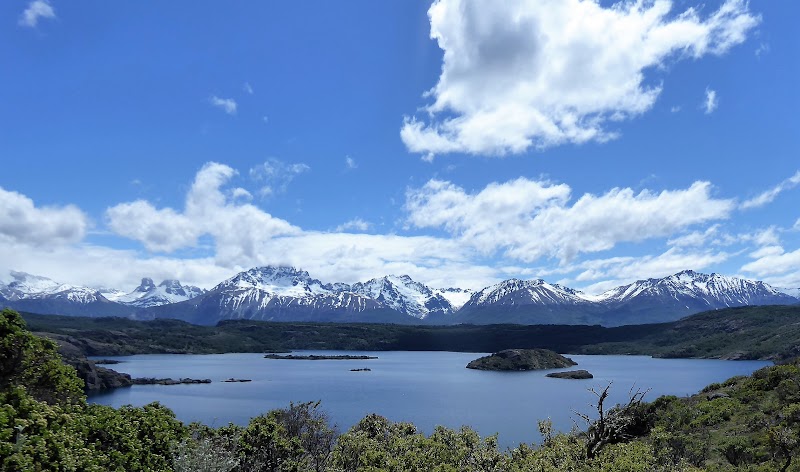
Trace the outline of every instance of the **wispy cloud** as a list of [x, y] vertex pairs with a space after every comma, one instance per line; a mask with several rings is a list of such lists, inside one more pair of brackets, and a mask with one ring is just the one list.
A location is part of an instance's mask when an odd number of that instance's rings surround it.
[[409, 225], [419, 228], [443, 228], [464, 243], [488, 255], [502, 248], [506, 257], [529, 263], [544, 258], [557, 258], [563, 263], [570, 261], [580, 254], [599, 252], [614, 248], [617, 244], [671, 236], [695, 225], [728, 218], [735, 206], [734, 200], [712, 198], [712, 185], [708, 182], [695, 182], [688, 188], [655, 192], [644, 190], [637, 193], [632, 188], [614, 188], [601, 195], [585, 194], [571, 203], [571, 189], [568, 185], [521, 178], [503, 183], [493, 183], [476, 193], [470, 193], [450, 182], [432, 179], [422, 187], [408, 190], [406, 205]]
[[358, 167], [356, 162], [352, 157], [348, 156], [346, 156], [345, 160], [345, 164], [348, 169], [354, 169]]
[[743, 202], [740, 206], [743, 209], [747, 209], [760, 207], [772, 202], [779, 195], [783, 192], [792, 189], [800, 184], [800, 171], [798, 171], [793, 175], [772, 188], [763, 192], [756, 196]]
[[20, 17], [18, 23], [21, 26], [35, 28], [41, 18], [50, 19], [55, 19], [56, 17], [55, 11], [48, 0], [34, 0], [29, 3], [27, 8], [23, 12]]
[[235, 100], [228, 98], [227, 99], [218, 97], [215, 95], [208, 100], [212, 105], [222, 110], [226, 113], [230, 115], [235, 115], [237, 111], [237, 103]]
[[359, 231], [363, 232], [369, 230], [372, 225], [368, 222], [360, 218], [355, 218], [339, 225], [335, 229], [336, 232], [353, 231], [351, 230]]
[[285, 192], [290, 182], [298, 175], [311, 170], [310, 166], [304, 163], [288, 163], [275, 158], [271, 158], [260, 164], [250, 169], [249, 174], [252, 179], [260, 183], [261, 187], [258, 193], [263, 197], [268, 197], [276, 194]]
[[707, 88], [705, 92], [705, 99], [703, 103], [703, 107], [705, 114], [711, 114], [717, 109], [718, 105], [718, 100], [717, 93], [714, 89]]
[[252, 95], [254, 94], [254, 90], [252, 86], [251, 86], [249, 82], [245, 82], [242, 87], [243, 91], [250, 95]]

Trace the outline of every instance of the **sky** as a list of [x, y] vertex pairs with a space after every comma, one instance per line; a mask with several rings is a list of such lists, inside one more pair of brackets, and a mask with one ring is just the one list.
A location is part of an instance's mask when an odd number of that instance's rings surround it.
[[390, 274], [405, 274], [432, 287], [480, 288], [508, 278], [542, 279], [595, 293], [643, 278], [666, 276], [685, 269], [761, 280], [784, 289], [800, 287], [800, 41], [795, 25], [800, 3], [791, 0], [631, 1], [550, 0], [324, 1], [283, 2], [239, 1], [104, 2], [81, 0], [8, 0], [0, 5], [0, 274], [22, 271], [74, 284], [132, 290], [142, 277], [173, 278], [207, 289], [242, 270], [263, 265], [293, 265], [326, 282], [355, 282]]

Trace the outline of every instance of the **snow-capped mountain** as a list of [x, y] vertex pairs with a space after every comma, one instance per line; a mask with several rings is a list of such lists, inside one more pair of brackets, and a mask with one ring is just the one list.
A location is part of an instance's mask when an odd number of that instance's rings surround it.
[[16, 271], [9, 271], [10, 282], [0, 285], [0, 296], [5, 299], [4, 304], [19, 310], [41, 313], [80, 316], [126, 316], [131, 314], [131, 309], [112, 302], [106, 298], [96, 289], [57, 282], [49, 278]]
[[590, 296], [579, 291], [538, 280], [524, 281], [513, 279], [502, 282], [475, 293], [455, 317], [459, 322], [482, 323], [564, 324], [600, 324], [606, 326], [652, 323], [671, 321], [706, 310], [749, 305], [790, 304], [797, 303], [798, 299], [783, 293], [763, 282], [723, 276], [716, 274], [704, 274], [686, 270], [664, 278], [640, 280], [608, 291], [598, 296]]
[[305, 271], [290, 267], [267, 266], [250, 269], [222, 282], [204, 294], [184, 302], [151, 309], [156, 317], [176, 317], [200, 324], [214, 324], [223, 319], [250, 319], [270, 321], [350, 321], [407, 322], [407, 316], [387, 308], [378, 301], [351, 291], [348, 284], [325, 284], [313, 278]]
[[554, 305], [578, 305], [592, 303], [582, 292], [556, 284], [551, 284], [540, 279], [527, 281], [515, 279], [509, 279], [486, 288], [473, 294], [462, 309], [468, 309], [485, 306]]
[[454, 317], [458, 322], [479, 324], [498, 323], [541, 324], [600, 324], [597, 316], [602, 309], [582, 292], [556, 284], [552, 284], [540, 279], [527, 281], [516, 279], [509, 279], [474, 293]]
[[303, 297], [335, 293], [336, 289], [330, 285], [324, 286], [319, 280], [311, 278], [308, 272], [291, 267], [281, 266], [266, 266], [254, 268], [238, 274], [214, 287], [211, 291], [232, 290], [257, 290], [268, 293], [274, 296], [295, 297]]
[[[373, 313], [362, 317], [355, 314], [373, 311], [391, 312], [424, 320], [431, 314], [451, 314], [453, 310], [449, 302], [426, 286], [414, 281], [408, 276], [387, 276], [351, 285], [344, 283], [325, 283], [311, 277], [308, 272], [291, 267], [278, 267], [268, 266], [255, 268], [238, 274], [214, 287], [203, 299], [202, 303], [207, 309], [213, 299], [214, 311], [220, 318], [281, 319], [292, 316], [305, 319], [315, 314], [329, 313], [348, 314], [348, 318], [362, 318], [375, 321]], [[402, 317], [390, 316], [392, 322], [400, 322]]]
[[724, 276], [715, 273], [707, 274], [686, 270], [664, 278], [640, 280], [628, 285], [615, 288], [598, 296], [597, 300], [620, 314], [643, 314], [646, 322], [669, 321], [684, 316], [706, 310], [751, 305], [789, 304], [796, 303], [797, 299], [778, 290], [763, 282]]
[[354, 284], [350, 287], [350, 291], [378, 301], [386, 307], [407, 315], [423, 320], [432, 314], [448, 315], [455, 311], [448, 299], [425, 285], [414, 281], [407, 275], [396, 276], [392, 275], [373, 279], [366, 282]]
[[184, 286], [178, 280], [170, 279], [164, 280], [157, 287], [151, 278], [142, 278], [140, 285], [130, 293], [120, 293], [116, 291], [105, 296], [115, 302], [131, 306], [143, 308], [175, 303], [188, 300], [197, 296], [202, 295], [206, 291], [197, 287], [188, 285]]
[[214, 324], [225, 319], [248, 319], [282, 321], [315, 321], [446, 324], [450, 323], [595, 324], [611, 326], [672, 321], [701, 311], [746, 305], [797, 304], [800, 299], [759, 281], [686, 271], [662, 278], [641, 280], [608, 291], [600, 295], [587, 295], [577, 290], [540, 280], [506, 280], [476, 292], [458, 288], [432, 289], [406, 275], [381, 277], [358, 283], [325, 283], [296, 268], [267, 266], [244, 271], [222, 282], [209, 291], [183, 285], [178, 280], [165, 280], [158, 285], [147, 277], [130, 293], [109, 289], [96, 289], [60, 283], [47, 278], [18, 272], [0, 278], [0, 302], [18, 310], [42, 313], [94, 316], [130, 316], [138, 318], [176, 318], [200, 324]]
[[57, 298], [76, 303], [85, 304], [96, 302], [104, 298], [96, 289], [60, 283], [48, 278], [17, 271], [9, 271], [12, 281], [0, 287], [0, 291], [5, 299], [12, 301], [27, 299]]

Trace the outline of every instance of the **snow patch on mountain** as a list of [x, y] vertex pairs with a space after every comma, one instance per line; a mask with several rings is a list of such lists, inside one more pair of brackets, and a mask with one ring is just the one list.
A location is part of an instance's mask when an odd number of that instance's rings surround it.
[[425, 319], [432, 313], [449, 314], [453, 312], [453, 308], [448, 300], [425, 285], [415, 281], [408, 275], [391, 275], [373, 279], [366, 282], [353, 284], [349, 289], [353, 292], [374, 299], [387, 307], [419, 319]]
[[493, 305], [572, 305], [592, 303], [588, 296], [579, 291], [556, 284], [552, 284], [540, 279], [526, 281], [517, 279], [509, 279], [486, 288], [474, 294], [464, 306], [469, 308]]
[[319, 280], [311, 278], [307, 272], [293, 267], [279, 266], [267, 266], [255, 268], [242, 272], [214, 287], [211, 291], [238, 289], [244, 290], [255, 289], [269, 293], [276, 296], [293, 297], [304, 297], [323, 294], [327, 295], [337, 292], [336, 288], [330, 285], [325, 286]]
[[447, 300], [450, 304], [453, 310], [457, 311], [467, 303], [474, 293], [474, 290], [470, 289], [452, 288], [446, 288], [442, 289], [435, 289], [434, 292]]

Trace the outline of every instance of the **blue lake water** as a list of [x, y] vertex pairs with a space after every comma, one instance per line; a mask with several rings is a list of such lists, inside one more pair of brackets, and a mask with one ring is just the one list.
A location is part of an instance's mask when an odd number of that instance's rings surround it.
[[[589, 370], [596, 378], [589, 380], [564, 380], [544, 377], [549, 371], [515, 372], [491, 372], [466, 369], [466, 363], [484, 354], [445, 352], [393, 352], [297, 351], [293, 353], [330, 355], [345, 354], [378, 356], [372, 360], [267, 360], [260, 354], [182, 355], [140, 355], [114, 358], [123, 362], [109, 367], [136, 377], [209, 378], [212, 384], [162, 386], [158, 385], [133, 386], [90, 397], [89, 401], [116, 407], [127, 404], [138, 406], [157, 401], [172, 409], [183, 422], [199, 421], [214, 426], [221, 426], [231, 422], [243, 425], [252, 417], [276, 408], [286, 407], [289, 403], [321, 400], [323, 408], [343, 432], [369, 413], [377, 413], [395, 421], [413, 422], [422, 431], [430, 433], [437, 424], [455, 428], [466, 424], [485, 436], [498, 433], [501, 446], [512, 447], [522, 442], [538, 442], [537, 420], [550, 418], [558, 430], [568, 431], [578, 419], [574, 412], [591, 413], [595, 397], [587, 390], [592, 387], [602, 389], [612, 381], [611, 403], [626, 402], [630, 389], [651, 389], [645, 399], [653, 400], [662, 395], [690, 396], [712, 382], [719, 382], [736, 375], [746, 375], [770, 363], [759, 361], [735, 361], [676, 359], [655, 359], [643, 356], [569, 356], [579, 364], [576, 368]], [[252, 379], [249, 383], [221, 383], [230, 377]], [[350, 368], [371, 368], [370, 372], [351, 372]]]

